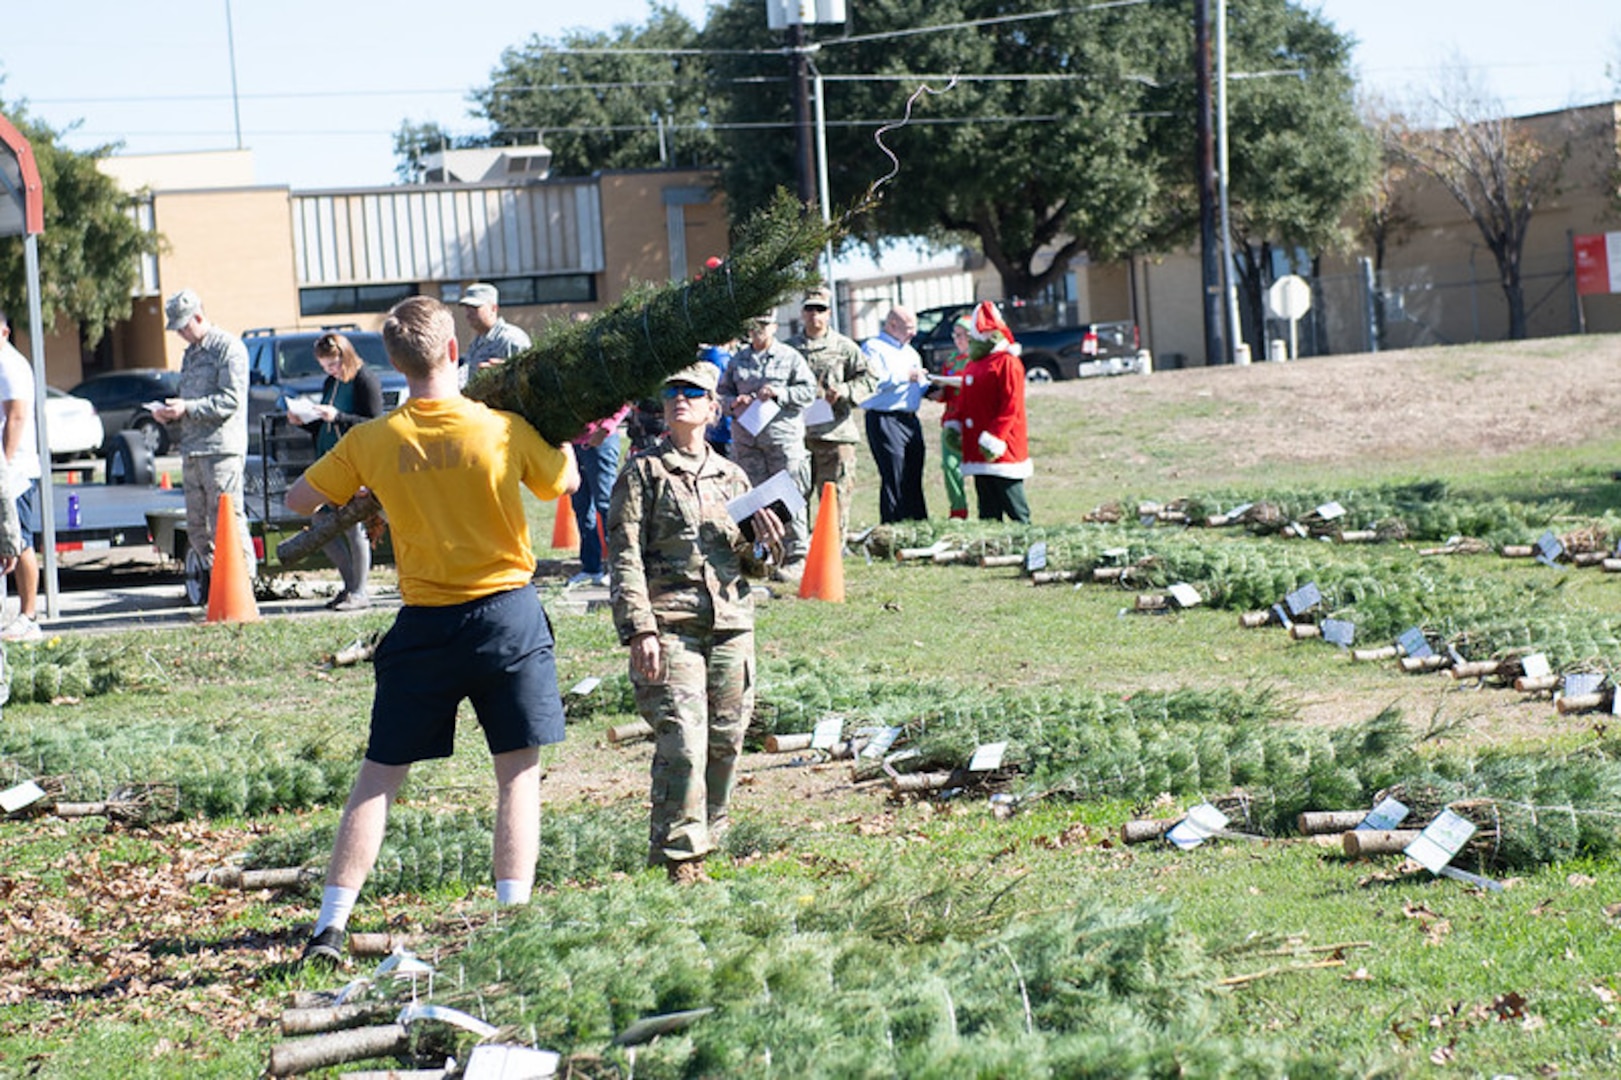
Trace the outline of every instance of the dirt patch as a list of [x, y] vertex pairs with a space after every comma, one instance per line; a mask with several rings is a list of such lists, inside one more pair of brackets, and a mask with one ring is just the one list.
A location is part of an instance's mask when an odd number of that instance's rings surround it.
[[1480, 457], [1503, 456], [1535, 449], [1577, 445], [1613, 432], [1621, 405], [1621, 335], [1599, 335], [1513, 343], [1313, 358], [1300, 361], [1160, 372], [1150, 376], [1060, 383], [1038, 388], [1032, 393], [1089, 410], [1125, 409], [1175, 417], [1161, 435], [1170, 442], [1218, 448], [1205, 464], [1215, 470], [1296, 465], [1341, 465], [1361, 461], [1416, 461], [1453, 454]]

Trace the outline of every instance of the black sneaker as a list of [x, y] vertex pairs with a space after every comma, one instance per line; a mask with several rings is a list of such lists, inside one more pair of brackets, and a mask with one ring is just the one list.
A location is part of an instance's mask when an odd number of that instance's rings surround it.
[[330, 926], [313, 936], [306, 945], [300, 962], [306, 965], [317, 964], [334, 967], [342, 967], [345, 962], [344, 952], [346, 936], [345, 930], [335, 926]]

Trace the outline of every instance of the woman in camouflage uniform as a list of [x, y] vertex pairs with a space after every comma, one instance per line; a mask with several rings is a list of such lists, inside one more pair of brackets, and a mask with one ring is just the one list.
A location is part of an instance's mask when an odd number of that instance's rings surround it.
[[[726, 503], [750, 490], [743, 470], [707, 446], [704, 433], [716, 414], [716, 366], [702, 361], [670, 377], [662, 388], [667, 439], [631, 459], [615, 484], [607, 520], [615, 624], [621, 641], [630, 647], [630, 670], [640, 714], [654, 728], [656, 745], [652, 768], [649, 864], [666, 866], [672, 880], [686, 882], [703, 878], [702, 863], [726, 828], [737, 759], [752, 711], [754, 687], [753, 601], [740, 561], [752, 544], [728, 513]], [[784, 530], [779, 518], [763, 510], [751, 519], [758, 540], [780, 545]]]

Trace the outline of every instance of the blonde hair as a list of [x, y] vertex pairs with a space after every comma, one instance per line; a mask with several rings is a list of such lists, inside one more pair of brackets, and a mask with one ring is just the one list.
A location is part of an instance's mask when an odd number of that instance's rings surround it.
[[345, 382], [351, 381], [363, 365], [362, 360], [349, 339], [341, 333], [327, 332], [315, 341], [314, 352], [317, 358], [327, 358], [334, 357], [338, 358], [339, 378]]
[[439, 300], [420, 295], [406, 299], [393, 307], [382, 327], [384, 342], [391, 361], [406, 376], [426, 377], [436, 368], [448, 363], [450, 342], [454, 339], [455, 325], [451, 311]]

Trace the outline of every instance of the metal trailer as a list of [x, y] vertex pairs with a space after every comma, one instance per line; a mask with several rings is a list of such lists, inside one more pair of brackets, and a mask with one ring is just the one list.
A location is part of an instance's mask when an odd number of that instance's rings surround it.
[[[261, 453], [248, 455], [244, 473], [244, 504], [250, 532], [261, 573], [272, 574], [288, 568], [278, 563], [276, 549], [283, 540], [302, 531], [309, 523], [308, 517], [288, 511], [283, 498], [287, 489], [313, 460], [313, 441], [308, 432], [289, 424], [283, 414], [264, 415], [261, 424]], [[209, 570], [189, 545], [183, 497], [176, 504], [149, 510], [145, 517], [152, 540], [159, 552], [181, 564], [188, 598], [194, 604], [206, 604], [209, 588]], [[392, 562], [392, 550], [386, 536], [373, 550], [373, 565]], [[299, 562], [300, 568], [313, 569], [332, 565], [319, 553]]]

